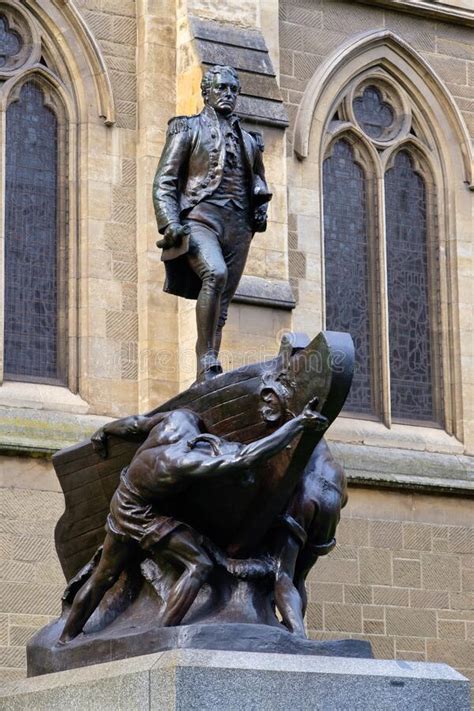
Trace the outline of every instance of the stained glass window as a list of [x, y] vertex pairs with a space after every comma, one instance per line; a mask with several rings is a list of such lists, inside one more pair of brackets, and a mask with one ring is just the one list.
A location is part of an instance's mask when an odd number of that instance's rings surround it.
[[387, 128], [393, 124], [394, 118], [394, 113], [392, 108], [387, 102], [383, 101], [381, 92], [374, 86], [369, 86], [364, 89], [362, 96], [355, 98], [353, 104], [353, 109], [356, 118], [366, 134], [372, 138], [376, 139], [381, 138]]
[[391, 384], [391, 398], [392, 418], [434, 420], [432, 390], [432, 367], [428, 270], [427, 225], [427, 205], [425, 180], [414, 170], [409, 154], [402, 150], [397, 154], [393, 167], [386, 172], [385, 180], [387, 265], [388, 283], [389, 349]]
[[4, 15], [0, 15], [0, 67], [6, 66], [10, 58], [13, 57], [19, 53], [22, 45], [21, 37], [18, 33], [10, 29], [6, 18]]
[[331, 156], [324, 161], [323, 172], [326, 315], [326, 326], [328, 330], [347, 331], [353, 336], [356, 352], [356, 363], [353, 384], [345, 409], [361, 413], [372, 413], [372, 401], [369, 308], [369, 256], [366, 182], [363, 169], [355, 162], [352, 148], [346, 140], [339, 140], [333, 147]]
[[57, 213], [58, 181], [58, 127], [56, 115], [45, 105], [42, 90], [32, 81], [22, 87], [19, 100], [12, 102], [7, 111], [6, 134], [5, 257], [5, 303], [4, 368], [6, 379], [59, 381], [60, 377], [58, 366], [58, 217]]

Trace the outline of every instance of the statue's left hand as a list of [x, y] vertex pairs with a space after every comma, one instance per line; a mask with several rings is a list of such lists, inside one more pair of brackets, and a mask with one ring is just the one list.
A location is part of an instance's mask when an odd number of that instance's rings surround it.
[[253, 226], [253, 230], [256, 232], [262, 232], [266, 231], [267, 225], [267, 205], [263, 205], [255, 209], [254, 213]]

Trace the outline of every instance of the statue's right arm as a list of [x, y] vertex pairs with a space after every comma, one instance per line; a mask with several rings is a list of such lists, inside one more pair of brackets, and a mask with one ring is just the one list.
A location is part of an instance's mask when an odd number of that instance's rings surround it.
[[208, 455], [198, 455], [193, 451], [183, 457], [177, 472], [178, 476], [187, 477], [206, 478], [226, 474], [236, 474], [240, 472], [244, 473], [275, 455], [285, 448], [298, 435], [307, 429], [325, 429], [328, 425], [328, 420], [314, 410], [310, 402], [304, 410], [302, 414], [291, 419], [274, 432], [266, 437], [244, 446], [238, 451], [232, 454]]
[[153, 186], [153, 201], [159, 232], [163, 235], [168, 225], [180, 225], [179, 204], [179, 192], [181, 179], [187, 167], [192, 140], [193, 131], [190, 121], [187, 117], [177, 117], [170, 121], [166, 141], [155, 176]]
[[228, 454], [224, 453], [218, 455], [202, 454], [192, 450], [175, 463], [175, 479], [202, 479], [228, 475], [243, 474], [256, 465], [281, 451], [293, 438], [304, 429], [299, 418], [294, 418], [269, 436], [248, 445], [243, 446], [239, 451]]

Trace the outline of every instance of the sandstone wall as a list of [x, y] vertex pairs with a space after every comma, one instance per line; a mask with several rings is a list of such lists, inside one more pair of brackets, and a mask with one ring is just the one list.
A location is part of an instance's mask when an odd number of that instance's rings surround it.
[[[376, 657], [424, 661], [443, 661], [474, 679], [474, 538], [471, 503], [460, 498], [380, 491], [352, 487], [337, 535], [338, 545], [330, 555], [318, 561], [308, 579], [309, 601], [307, 619], [308, 635], [315, 639], [351, 637], [370, 640]], [[0, 507], [4, 514], [0, 526], [0, 680], [24, 677], [26, 673], [25, 644], [35, 631], [60, 613], [60, 597], [65, 583], [54, 549], [53, 536], [54, 526], [63, 509], [63, 498], [54, 481], [49, 463], [30, 463], [26, 485], [36, 482], [36, 489], [12, 488], [13, 477], [7, 478], [19, 464], [18, 460], [4, 458], [0, 462], [3, 486], [0, 490]]]

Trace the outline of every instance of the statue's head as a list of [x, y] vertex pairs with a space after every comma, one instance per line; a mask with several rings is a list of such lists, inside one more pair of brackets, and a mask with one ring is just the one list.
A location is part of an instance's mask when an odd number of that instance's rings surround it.
[[283, 422], [294, 415], [291, 407], [296, 385], [288, 380], [283, 372], [279, 374], [269, 371], [262, 375], [262, 387], [260, 391], [260, 396], [261, 400], [260, 411], [264, 420], [268, 423], [280, 426]]
[[237, 73], [232, 67], [216, 65], [207, 70], [202, 79], [201, 84], [201, 91], [205, 104], [210, 106], [223, 115], [230, 115], [234, 110], [241, 86]]

